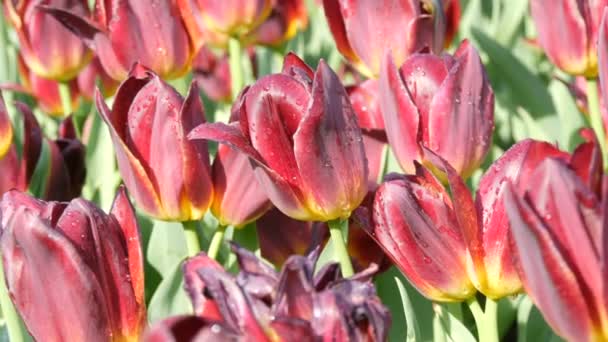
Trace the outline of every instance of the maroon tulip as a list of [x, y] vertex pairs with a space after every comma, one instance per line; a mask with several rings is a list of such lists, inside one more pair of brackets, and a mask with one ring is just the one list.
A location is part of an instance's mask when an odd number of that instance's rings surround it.
[[180, 77], [190, 68], [194, 50], [181, 17], [178, 6], [174, 0], [162, 0], [156, 1], [152, 4], [138, 0], [98, 0], [95, 4], [95, 23], [75, 13], [61, 8], [50, 6], [42, 6], [43, 10], [51, 15], [84, 41], [96, 54], [108, 75], [118, 81], [122, 81], [128, 77], [128, 72], [133, 64], [137, 62], [151, 69], [163, 78], [168, 79]]
[[2, 217], [2, 234], [0, 242], [7, 286], [12, 300], [33, 337], [39, 341], [125, 341], [137, 339], [145, 324], [143, 262], [136, 217], [124, 190], [120, 188], [109, 215], [83, 199], [76, 199], [69, 203], [59, 202], [43, 202], [17, 191], [10, 191], [3, 196], [0, 206]]
[[20, 43], [20, 51], [28, 68], [38, 77], [59, 81], [67, 81], [73, 79], [92, 57], [91, 53], [81, 41], [54, 19], [43, 12], [38, 6], [43, 5], [48, 5], [65, 10], [69, 10], [81, 17], [87, 17], [90, 13], [87, 0], [5, 0], [4, 6], [7, 19], [15, 29]]
[[[0, 194], [14, 188], [23, 191], [29, 190], [44, 199], [51, 200], [69, 200], [80, 195], [86, 173], [85, 166], [85, 146], [71, 134], [62, 135], [54, 142], [43, 137], [42, 132], [32, 112], [25, 104], [16, 103], [17, 110], [22, 115], [24, 135], [21, 142], [20, 153], [15, 144], [11, 144], [4, 157], [0, 159]], [[0, 97], [0, 112], [0, 116], [7, 115], [4, 102]], [[67, 118], [61, 125], [63, 132], [67, 133], [66, 129], [71, 123], [71, 118]]]
[[113, 95], [118, 87], [119, 83], [108, 75], [103, 68], [98, 58], [96, 56], [82, 71], [77, 78], [78, 89], [81, 95], [89, 101], [93, 100], [96, 87], [99, 85], [100, 90], [104, 97], [109, 97]]
[[[606, 197], [608, 189], [601, 165], [601, 156], [595, 153], [594, 162], [587, 159], [570, 165], [559, 159], [551, 158], [541, 163], [529, 176], [536, 181], [526, 184], [523, 194], [511, 187], [505, 191], [504, 200], [511, 226], [514, 245], [518, 254], [518, 266], [525, 289], [552, 328], [561, 336], [570, 341], [600, 341], [608, 339], [608, 328], [606, 318], [608, 314], [606, 287], [606, 220], [607, 214]], [[604, 184], [603, 188], [598, 187], [598, 180]], [[600, 167], [589, 168], [593, 164]]]
[[161, 219], [183, 221], [200, 219], [210, 206], [213, 191], [210, 173], [209, 155], [206, 142], [194, 142], [186, 139], [186, 133], [205, 121], [203, 106], [195, 83], [193, 82], [185, 99], [153, 72], [136, 64], [127, 78], [120, 86], [115, 97], [112, 110], [107, 107], [99, 91], [96, 95], [96, 106], [105, 122], [109, 126], [117, 157], [120, 172], [127, 187], [138, 205], [151, 216]]
[[[589, 77], [595, 77], [598, 73], [597, 45], [599, 27], [603, 10], [608, 4], [608, 0], [559, 0], [555, 1], [539, 0], [531, 0], [531, 13], [538, 32], [538, 41], [545, 51], [551, 62], [567, 73]], [[560, 24], [556, 26], [556, 19]]]
[[362, 73], [369, 77], [379, 76], [383, 57], [390, 51], [396, 65], [401, 65], [410, 55], [426, 48], [436, 53], [442, 52], [445, 32], [445, 23], [442, 16], [436, 16], [442, 9], [434, 7], [431, 1], [409, 0], [324, 0], [323, 4], [328, 23], [339, 51], [351, 63]]
[[389, 142], [403, 169], [408, 173], [414, 172], [413, 160], [429, 165], [422, 152], [421, 146], [431, 149], [449, 162], [462, 177], [466, 178], [472, 174], [484, 159], [490, 147], [493, 128], [494, 95], [479, 56], [474, 47], [467, 42], [463, 42], [453, 56], [447, 55], [416, 54], [410, 57], [401, 68], [397, 69], [389, 54], [384, 64], [380, 81], [380, 106], [383, 113]]
[[252, 86], [243, 91], [232, 110], [241, 112], [239, 121], [229, 125], [218, 123], [201, 125], [189, 134], [189, 139], [210, 139], [229, 144], [247, 154], [253, 162], [256, 176], [273, 204], [285, 214], [296, 219], [314, 221], [327, 221], [339, 218], [346, 218], [361, 202], [367, 192], [367, 164], [360, 129], [346, 92], [337, 77], [325, 62], [321, 61], [315, 73], [295, 55], [289, 54], [286, 58], [283, 73], [270, 75], [260, 79]]
[[296, 339], [306, 341], [382, 341], [387, 338], [390, 315], [377, 296], [373, 285], [369, 280], [374, 270], [369, 269], [349, 279], [343, 279], [339, 276], [337, 264], [331, 264], [314, 273], [316, 255], [290, 257], [279, 274], [249, 251], [232, 246], [239, 263], [240, 272], [236, 277], [221, 269], [219, 265], [202, 253], [187, 261], [185, 267], [186, 288], [192, 299], [197, 316], [186, 316], [171, 318], [160, 323], [151, 329], [146, 336], [145, 341], [184, 341], [209, 339], [224, 340], [287, 341]]
[[384, 122], [379, 106], [378, 82], [375, 80], [368, 80], [359, 84], [352, 86], [346, 88], [354, 110], [357, 115], [359, 124], [362, 130], [363, 143], [365, 148], [365, 153], [367, 158], [369, 171], [368, 178], [369, 183], [375, 186], [379, 181], [384, 172], [386, 148], [388, 148]]

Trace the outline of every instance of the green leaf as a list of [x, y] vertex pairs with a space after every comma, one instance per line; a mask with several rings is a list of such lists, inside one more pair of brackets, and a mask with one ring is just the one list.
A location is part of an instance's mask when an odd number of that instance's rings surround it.
[[51, 149], [49, 145], [51, 143], [46, 139], [42, 139], [42, 145], [40, 155], [37, 163], [31, 178], [28, 190], [33, 196], [39, 198], [43, 198], [45, 194], [47, 188], [47, 184], [51, 171], [52, 164], [51, 157]]
[[576, 145], [580, 142], [580, 138], [578, 135], [578, 131], [586, 125], [582, 115], [577, 107], [576, 102], [566, 85], [562, 82], [558, 80], [553, 80], [549, 86], [549, 91], [555, 104], [557, 116], [560, 124], [560, 136], [558, 142], [561, 148], [565, 148], [572, 152]]
[[433, 304], [433, 308], [440, 321], [444, 331], [450, 341], [455, 342], [476, 342], [476, 339], [470, 331], [463, 324], [463, 323], [456, 318], [445, 308], [439, 304]]
[[188, 250], [185, 235], [181, 223], [177, 222], [155, 221], [153, 227], [151, 235], [148, 244], [147, 253], [146, 257], [151, 266], [159, 272], [163, 277], [174, 269], [175, 265], [180, 264], [188, 255]]
[[167, 273], [155, 292], [148, 307], [148, 319], [151, 324], [165, 318], [176, 315], [185, 314], [191, 314], [193, 309], [190, 301], [184, 288], [184, 284], [182, 270], [182, 263], [180, 262], [173, 266], [173, 269]]
[[412, 303], [406, 290], [403, 284], [399, 278], [395, 277], [395, 281], [402, 300], [403, 309], [407, 326], [407, 336], [406, 340], [414, 342], [417, 341], [421, 341], [420, 333], [414, 310]]

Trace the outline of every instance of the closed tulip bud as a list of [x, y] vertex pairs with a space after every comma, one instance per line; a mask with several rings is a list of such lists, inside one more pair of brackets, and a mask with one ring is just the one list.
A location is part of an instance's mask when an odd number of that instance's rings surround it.
[[373, 207], [374, 226], [369, 233], [377, 242], [418, 291], [431, 300], [452, 302], [465, 300], [475, 294], [476, 290], [467, 273], [467, 246], [459, 222], [458, 212], [455, 207], [460, 199], [452, 200], [439, 181], [428, 171], [416, 162], [416, 174], [407, 176], [387, 175], [387, 181], [382, 184], [376, 194]]
[[137, 62], [149, 68], [166, 80], [182, 76], [191, 66], [194, 50], [180, 15], [179, 8], [174, 0], [162, 0], [152, 3], [136, 0], [116, 0], [104, 1], [98, 0], [95, 4], [95, 22], [91, 21], [71, 11], [51, 6], [40, 7], [46, 12], [60, 22], [67, 28], [80, 37], [84, 43], [94, 50], [101, 64], [109, 76], [118, 81], [122, 81], [128, 77], [128, 73], [133, 64]]
[[222, 1], [208, 0], [176, 0], [196, 49], [200, 48], [205, 42], [214, 45], [226, 45], [229, 36], [240, 38], [254, 31], [268, 16], [270, 12], [273, 0], [226, 0]]
[[124, 189], [120, 188], [109, 215], [84, 199], [76, 199], [70, 202], [43, 202], [17, 191], [10, 191], [4, 195], [0, 204], [2, 223], [1, 250], [8, 291], [28, 330], [37, 341], [136, 341], [143, 330], [146, 318], [145, 312], [143, 262], [136, 217]]
[[270, 13], [266, 19], [253, 31], [245, 37], [245, 41], [254, 44], [275, 47], [279, 47], [294, 37], [299, 30], [304, 30], [308, 24], [308, 16], [305, 0], [273, 0]]
[[105, 71], [98, 58], [96, 56], [82, 71], [77, 78], [77, 83], [79, 92], [86, 100], [91, 101], [93, 100], [96, 87], [99, 86], [101, 92], [104, 97], [111, 97], [116, 91], [120, 83], [111, 78]]
[[[523, 194], [509, 186], [504, 196], [506, 211], [511, 224], [514, 246], [518, 254], [518, 267], [526, 291], [546, 320], [557, 334], [570, 341], [603, 341], [608, 339], [608, 306], [606, 302], [606, 227], [608, 186], [604, 178], [604, 188], [597, 192], [589, 182], [589, 174], [558, 159], [550, 158], [541, 163], [530, 176], [537, 181], [527, 185]], [[599, 168], [597, 174], [601, 179], [603, 171]], [[582, 170], [587, 169], [589, 163], [583, 163]]]
[[362, 130], [363, 142], [368, 163], [369, 174], [368, 179], [369, 183], [375, 187], [384, 171], [386, 148], [388, 148], [384, 122], [379, 106], [378, 82], [375, 80], [368, 80], [359, 84], [347, 87], [347, 91], [354, 110], [357, 115], [359, 124]]
[[[21, 86], [8, 86], [7, 88], [30, 95], [35, 99], [39, 108], [45, 113], [54, 117], [63, 117], [72, 113], [66, 113], [62, 103], [59, 89], [60, 85], [57, 81], [40, 77], [31, 71], [20, 56], [18, 60], [18, 66], [21, 82]], [[68, 82], [70, 93], [70, 97], [72, 108], [77, 108], [79, 100], [79, 92], [76, 80], [72, 80]]]
[[413, 160], [428, 165], [421, 148], [428, 148], [448, 161], [464, 179], [470, 176], [478, 167], [484, 159], [491, 145], [491, 139], [494, 126], [494, 95], [478, 53], [468, 42], [463, 42], [453, 56], [448, 55], [416, 54], [410, 57], [401, 68], [397, 69], [389, 54], [385, 60], [380, 80], [380, 107], [383, 113], [389, 142], [402, 168], [409, 174], [415, 171]]
[[229, 125], [218, 123], [201, 125], [189, 134], [190, 139], [210, 139], [229, 144], [247, 154], [252, 161], [257, 179], [274, 205], [287, 215], [296, 219], [314, 221], [326, 221], [347, 217], [362, 201], [367, 192], [367, 163], [360, 129], [346, 92], [339, 79], [325, 62], [321, 61], [315, 73], [302, 61], [290, 53], [286, 58], [283, 73], [265, 76], [243, 92], [235, 104], [235, 110], [240, 112], [239, 121]]
[[235, 276], [222, 269], [220, 265], [202, 253], [186, 261], [184, 271], [186, 289], [193, 303], [196, 316], [179, 316], [169, 318], [152, 327], [145, 336], [144, 341], [221, 340], [291, 341], [295, 339], [307, 341], [386, 341], [390, 324], [390, 314], [380, 301], [370, 279], [377, 268], [372, 267], [346, 280], [339, 275], [337, 264], [330, 264], [314, 272], [318, 253], [312, 253], [307, 256], [291, 256], [279, 272], [256, 257], [253, 253], [233, 245], [233, 251], [236, 255], [240, 272]]
[[147, 214], [158, 219], [184, 221], [200, 219], [211, 205], [212, 187], [208, 149], [206, 143], [200, 141], [194, 142], [186, 139], [187, 132], [205, 121], [203, 107], [196, 84], [192, 84], [187, 96], [183, 98], [157, 75], [139, 65], [135, 65], [128, 78], [119, 87], [111, 110], [107, 107], [100, 92], [96, 92], [96, 107], [109, 128], [114, 145], [120, 172], [125, 183], [136, 202]]
[[444, 17], [440, 2], [433, 0], [361, 0], [357, 1], [347, 0], [324, 0], [323, 4], [328, 23], [338, 49], [342, 55], [362, 73], [369, 77], [377, 77], [380, 73], [382, 60], [389, 51], [396, 65], [400, 65], [412, 54], [427, 48], [436, 53], [441, 52], [444, 44], [445, 26]]
[[[594, 1], [584, 0], [560, 0], [556, 1], [538, 0], [531, 0], [531, 13], [538, 32], [538, 41], [553, 64], [569, 74], [578, 75], [583, 75], [587, 77], [594, 77], [598, 75], [597, 44], [599, 27], [604, 7], [608, 5], [608, 0], [598, 0]], [[554, 22], [559, 18], [559, 26]]]
[[5, 0], [4, 5], [7, 19], [15, 29], [20, 43], [20, 51], [28, 68], [38, 77], [59, 81], [67, 81], [73, 79], [92, 57], [91, 53], [78, 37], [74, 35], [53, 18], [40, 9], [40, 5], [48, 5], [64, 10], [69, 10], [81, 17], [88, 17], [90, 13], [87, 0], [27, 0], [23, 1]]

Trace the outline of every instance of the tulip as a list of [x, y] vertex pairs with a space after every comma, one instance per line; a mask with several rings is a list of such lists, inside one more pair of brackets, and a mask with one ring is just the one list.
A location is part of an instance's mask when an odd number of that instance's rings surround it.
[[13, 131], [10, 116], [9, 118], [8, 112], [3, 99], [0, 93], [0, 161], [8, 153], [13, 141]]
[[357, 115], [359, 124], [362, 130], [363, 143], [365, 148], [365, 152], [368, 162], [368, 182], [374, 186], [376, 185], [383, 175], [386, 155], [387, 141], [383, 118], [379, 106], [378, 82], [375, 80], [368, 80], [366, 81], [346, 88], [348, 94], [354, 110]]
[[[557, 1], [531, 0], [531, 13], [538, 32], [538, 40], [551, 62], [567, 73], [575, 75], [583, 75], [587, 77], [596, 77], [598, 73], [598, 65], [596, 44], [598, 37], [599, 26], [604, 7], [608, 5], [608, 0], [591, 1], [587, 0], [561, 0]], [[561, 25], [555, 25], [556, 17]]]
[[342, 55], [362, 73], [369, 77], [379, 76], [382, 60], [389, 50], [397, 65], [400, 65], [412, 54], [427, 48], [436, 53], [441, 52], [444, 44], [445, 24], [441, 7], [437, 1], [404, 0], [362, 0], [358, 1], [344, 0], [324, 0], [323, 4], [327, 20], [338, 49]]
[[[18, 60], [18, 68], [22, 85], [10, 85], [5, 88], [30, 95], [35, 98], [38, 106], [44, 113], [54, 117], [63, 117], [72, 113], [66, 113], [61, 101], [60, 92], [60, 83], [54, 80], [43, 78], [38, 76], [29, 70], [21, 55]], [[70, 95], [71, 104], [73, 108], [77, 108], [79, 100], [79, 92], [76, 80], [70, 80], [68, 84]]]
[[81, 95], [88, 101], [93, 101], [95, 89], [99, 84], [100, 91], [104, 97], [110, 97], [115, 93], [119, 83], [110, 77], [105, 71], [98, 58], [96, 56], [82, 71], [77, 78], [78, 89]]
[[15, 190], [5, 193], [0, 204], [0, 211], [2, 215], [2, 234], [0, 243], [7, 286], [13, 302], [31, 335], [39, 341], [136, 341], [143, 329], [145, 321], [143, 262], [136, 217], [125, 192], [121, 187], [114, 201], [110, 214], [106, 214], [93, 204], [83, 199], [76, 199], [68, 203], [56, 202], [43, 202]]
[[180, 9], [187, 28], [197, 50], [206, 42], [218, 46], [224, 46], [227, 42], [230, 36], [239, 38], [248, 34], [254, 30], [267, 18], [270, 13], [272, 2], [274, 0], [225, 0], [221, 1], [209, 0], [176, 0]]
[[250, 164], [248, 156], [225, 145], [220, 145], [212, 166], [211, 173], [213, 184], [213, 199], [210, 210], [218, 220], [221, 226], [232, 226], [238, 228], [256, 220], [272, 207], [272, 205], [261, 186], [256, 181], [254, 172]]
[[265, 76], [242, 92], [232, 111], [240, 111], [240, 120], [229, 125], [221, 123], [203, 124], [189, 134], [190, 139], [210, 139], [226, 143], [246, 154], [253, 162], [255, 175], [272, 203], [285, 214], [296, 219], [310, 221], [327, 221], [346, 218], [362, 201], [367, 192], [367, 164], [360, 129], [346, 92], [337, 77], [325, 62], [321, 61], [315, 73], [302, 61], [293, 54], [286, 56], [283, 73]]
[[42, 11], [39, 6], [46, 5], [54, 6], [59, 9], [68, 10], [81, 17], [87, 17], [90, 13], [87, 0], [25, 0], [21, 1], [7, 0], [4, 4], [7, 19], [15, 29], [20, 42], [20, 51], [28, 68], [38, 77], [59, 81], [67, 81], [73, 79], [92, 57], [91, 53], [81, 41], [54, 19]]
[[386, 341], [390, 321], [390, 314], [380, 301], [370, 280], [374, 267], [347, 279], [340, 277], [335, 263], [325, 266], [315, 274], [316, 253], [306, 256], [291, 256], [279, 273], [245, 249], [233, 246], [233, 250], [237, 256], [240, 272], [236, 277], [223, 270], [219, 264], [202, 254], [188, 260], [184, 267], [186, 289], [192, 300], [196, 316], [183, 316], [173, 317], [159, 323], [146, 334], [144, 341], [159, 341], [176, 340], [183, 332], [195, 340], [215, 339], [221, 340], [290, 341], [296, 339], [307, 341]]
[[466, 178], [472, 174], [483, 161], [490, 147], [493, 128], [494, 95], [478, 53], [468, 42], [463, 42], [453, 56], [446, 55], [416, 54], [410, 57], [398, 71], [391, 57], [387, 55], [379, 82], [380, 106], [384, 116], [388, 140], [401, 166], [407, 174], [415, 171], [413, 160], [428, 165], [420, 146], [428, 148], [448, 161], [462, 177]]
[[109, 76], [118, 81], [122, 81], [128, 77], [128, 72], [133, 64], [137, 62], [151, 69], [165, 79], [171, 79], [181, 77], [190, 67], [194, 52], [193, 47], [181, 18], [177, 4], [172, 0], [164, 0], [156, 1], [152, 4], [138, 0], [109, 0], [104, 1], [98, 0], [95, 4], [95, 22], [89, 20], [76, 13], [58, 7], [46, 6], [40, 7], [45, 11], [82, 39], [96, 54], [104, 69]]
[[305, 0], [273, 0], [270, 13], [266, 19], [253, 31], [247, 35], [244, 39], [252, 44], [275, 47], [279, 47], [294, 37], [299, 30], [304, 30], [308, 24], [308, 17]]
[[[22, 138], [21, 145], [18, 149], [14, 142], [10, 145], [4, 157], [0, 158], [0, 194], [14, 188], [23, 191], [29, 190], [38, 196], [48, 200], [68, 200], [79, 196], [84, 183], [86, 173], [85, 164], [85, 146], [75, 138], [75, 135], [70, 133], [71, 118], [66, 119], [60, 126], [60, 137], [56, 141], [51, 141], [43, 137], [42, 132], [32, 112], [25, 104], [16, 103], [16, 108], [22, 116], [24, 134]], [[7, 115], [4, 102], [0, 97], [0, 111], [0, 116]]]
[[106, 105], [100, 92], [96, 93], [96, 107], [109, 128], [116, 153], [119, 170], [126, 185], [138, 205], [149, 215], [156, 218], [166, 220], [187, 221], [200, 219], [211, 205], [212, 185], [210, 174], [209, 155], [206, 142], [194, 142], [186, 139], [186, 133], [205, 121], [203, 107], [196, 84], [192, 83], [187, 96], [183, 98], [156, 74], [140, 65], [135, 65], [128, 77], [119, 87], [111, 111]]
[[[550, 158], [541, 163], [530, 176], [537, 181], [527, 185], [523, 194], [509, 187], [504, 196], [505, 207], [511, 224], [514, 246], [518, 254], [518, 267], [525, 289], [548, 323], [557, 334], [570, 341], [603, 341], [608, 339], [608, 307], [606, 303], [605, 248], [606, 196], [608, 189], [604, 178], [604, 187], [598, 191], [589, 185], [588, 174], [574, 168], [561, 160]], [[596, 174], [601, 180], [602, 174], [601, 166]]]
[[193, 62], [193, 75], [198, 85], [209, 99], [218, 102], [229, 102], [232, 100], [231, 81], [232, 83], [229, 62], [229, 58], [227, 54], [217, 56], [207, 45], [201, 47]]
[[442, 0], [445, 18], [445, 23], [446, 29], [445, 40], [444, 45], [446, 48], [450, 46], [452, 42], [456, 35], [460, 21], [461, 13], [461, 8], [459, 0]]

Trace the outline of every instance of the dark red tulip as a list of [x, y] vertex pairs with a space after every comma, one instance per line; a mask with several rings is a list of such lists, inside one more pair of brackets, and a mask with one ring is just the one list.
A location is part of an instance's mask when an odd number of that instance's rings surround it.
[[428, 166], [428, 162], [424, 159], [423, 146], [432, 150], [448, 161], [462, 177], [466, 178], [474, 172], [483, 161], [491, 145], [491, 139], [494, 126], [494, 94], [477, 51], [467, 42], [463, 42], [453, 56], [448, 55], [416, 54], [410, 57], [399, 70], [388, 54], [386, 58], [379, 83], [380, 106], [383, 113], [389, 142], [403, 169], [408, 173], [414, 172], [413, 160]]
[[205, 121], [204, 111], [197, 86], [193, 82], [185, 99], [157, 75], [139, 65], [135, 65], [128, 77], [119, 87], [111, 110], [107, 107], [100, 92], [96, 92], [96, 106], [105, 122], [109, 126], [117, 157], [120, 172], [125, 183], [136, 203], [149, 215], [159, 219], [183, 221], [200, 219], [210, 206], [213, 192], [210, 171], [209, 155], [206, 142], [186, 140], [186, 136], [188, 132]]
[[[556, 1], [540, 0], [531, 0], [531, 12], [538, 34], [538, 41], [553, 64], [568, 73], [575, 75], [583, 75], [587, 77], [596, 77], [598, 73], [597, 45], [599, 27], [603, 10], [608, 4], [608, 0], [560, 0]], [[559, 20], [560, 25], [555, 25], [555, 20]]]
[[145, 324], [143, 262], [136, 217], [125, 192], [121, 187], [114, 201], [110, 214], [106, 214], [87, 200], [77, 199], [70, 202], [43, 202], [17, 191], [10, 191], [3, 196], [0, 206], [2, 217], [2, 234], [0, 242], [7, 286], [12, 300], [33, 337], [39, 341], [122, 341], [137, 340]]
[[223, 340], [288, 341], [296, 339], [300, 341], [382, 341], [386, 340], [390, 323], [390, 314], [380, 301], [370, 280], [375, 269], [371, 268], [348, 279], [340, 278], [338, 264], [331, 264], [314, 273], [317, 254], [290, 257], [279, 274], [249, 251], [233, 246], [233, 250], [237, 255], [240, 271], [235, 277], [222, 269], [217, 263], [202, 254], [188, 260], [185, 266], [186, 287], [194, 305], [197, 316], [185, 316], [170, 318], [157, 324], [146, 335], [145, 341], [189, 341], [200, 338]]
[[[601, 166], [601, 157], [598, 153], [595, 159], [599, 164], [594, 177], [589, 177], [589, 159], [569, 165], [561, 159], [551, 158], [541, 163], [529, 176], [536, 181], [526, 184], [523, 193], [512, 187], [507, 188], [504, 197], [506, 211], [510, 220], [514, 245], [518, 254], [518, 267], [525, 289], [548, 323], [560, 336], [570, 341], [600, 341], [608, 339], [608, 327], [606, 319], [608, 312], [606, 285], [606, 217], [608, 187]], [[599, 191], [590, 179], [599, 179], [604, 185]]]
[[359, 84], [347, 87], [347, 91], [354, 110], [357, 115], [359, 124], [362, 130], [363, 143], [365, 148], [365, 153], [367, 158], [369, 171], [368, 180], [375, 187], [384, 171], [387, 144], [387, 140], [382, 113], [379, 107], [378, 81], [374, 80], [368, 80]]
[[[52, 141], [45, 138], [32, 112], [25, 104], [16, 103], [16, 108], [22, 117], [24, 134], [20, 143], [20, 149], [18, 149], [14, 142], [10, 145], [4, 157], [0, 158], [0, 194], [12, 189], [23, 191], [29, 190], [44, 199], [62, 201], [71, 199], [80, 195], [86, 173], [85, 164], [85, 146], [72, 135], [60, 135], [59, 139]], [[61, 132], [67, 133], [66, 126], [71, 125], [71, 118], [67, 118], [61, 125]], [[0, 116], [7, 115], [3, 100], [0, 97], [0, 112]]]
[[96, 87], [99, 86], [100, 90], [104, 97], [109, 97], [115, 94], [118, 87], [119, 83], [108, 75], [103, 68], [98, 58], [96, 56], [82, 71], [77, 78], [78, 89], [81, 95], [89, 101], [93, 100]]
[[58, 81], [67, 81], [73, 79], [92, 57], [91, 53], [81, 41], [54, 19], [42, 11], [38, 6], [43, 5], [53, 6], [63, 10], [68, 10], [81, 17], [88, 17], [90, 13], [87, 0], [4, 0], [5, 14], [8, 20], [15, 29], [20, 43], [20, 51], [28, 68], [38, 77]]
[[137, 62], [151, 69], [165, 79], [172, 79], [182, 76], [191, 66], [194, 50], [188, 35], [177, 4], [175, 0], [160, 0], [153, 3], [143, 2], [139, 0], [96, 0], [94, 21], [89, 20], [74, 12], [52, 6], [45, 6], [41, 8], [60, 22], [67, 28], [80, 37], [84, 43], [94, 50], [101, 64], [109, 76], [118, 81], [122, 81], [128, 77], [128, 73], [133, 64]]
[[380, 73], [381, 63], [386, 54], [390, 52], [395, 64], [399, 66], [412, 54], [427, 48], [436, 53], [441, 52], [444, 44], [445, 26], [443, 15], [436, 16], [443, 9], [435, 7], [436, 1], [420, 0], [324, 0], [323, 4], [328, 23], [338, 49], [344, 57], [362, 73], [369, 77], [377, 77]]
[[293, 54], [286, 56], [283, 73], [265, 76], [242, 92], [233, 109], [240, 112], [240, 120], [229, 125], [221, 123], [205, 124], [198, 127], [189, 134], [190, 139], [212, 139], [231, 145], [250, 157], [258, 180], [273, 204], [285, 214], [296, 219], [314, 221], [327, 221], [339, 218], [346, 218], [361, 202], [367, 192], [367, 163], [360, 129], [346, 92], [337, 77], [325, 62], [321, 61], [315, 74], [306, 64]]
[[295, 36], [297, 32], [306, 29], [308, 22], [308, 15], [305, 0], [271, 0], [272, 4], [270, 13], [266, 19], [258, 27], [245, 37], [245, 41], [251, 44], [261, 45], [274, 47], [278, 47], [287, 42]]

